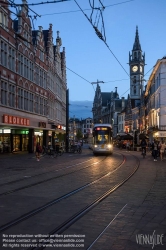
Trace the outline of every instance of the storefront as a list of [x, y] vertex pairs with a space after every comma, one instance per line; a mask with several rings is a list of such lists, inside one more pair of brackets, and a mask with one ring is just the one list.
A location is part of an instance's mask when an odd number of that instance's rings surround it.
[[0, 129], [0, 153], [7, 152], [11, 152], [11, 129]]
[[166, 142], [166, 131], [156, 131], [158, 132], [154, 132], [153, 135], [154, 139], [157, 139], [159, 141], [164, 140], [165, 144]]
[[29, 139], [29, 129], [11, 129], [11, 146], [12, 152], [23, 151], [28, 151]]
[[34, 149], [36, 149], [36, 146], [38, 142], [42, 147], [43, 145], [43, 130], [39, 130], [41, 131], [34, 131]]
[[11, 152], [26, 151], [30, 153], [34, 153], [36, 149], [36, 147], [37, 141], [42, 146], [54, 145], [58, 137], [59, 141], [64, 141], [64, 139], [65, 127], [59, 126], [55, 126], [55, 128], [50, 124], [48, 123], [47, 119], [43, 119], [43, 121], [39, 121], [39, 117], [26, 115], [28, 116], [26, 117], [18, 116], [14, 116], [7, 114], [3, 114], [0, 118], [0, 153]]

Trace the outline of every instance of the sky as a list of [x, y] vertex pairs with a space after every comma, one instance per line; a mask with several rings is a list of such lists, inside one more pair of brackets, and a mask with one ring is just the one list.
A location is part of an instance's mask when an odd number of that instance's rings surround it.
[[[40, 16], [34, 19], [33, 25], [35, 30], [38, 30], [38, 26], [42, 26], [44, 30], [48, 29], [50, 23], [53, 24], [53, 30], [54, 44], [56, 40], [57, 32], [59, 30], [62, 41], [62, 47], [65, 47], [66, 55], [67, 77], [67, 87], [69, 90], [69, 99], [72, 101], [89, 101], [93, 102], [94, 98], [97, 80], [105, 83], [99, 83], [102, 92], [109, 92], [114, 91], [116, 86], [120, 97], [128, 97], [130, 85], [129, 76], [129, 54], [132, 50], [135, 38], [136, 26], [138, 26], [139, 38], [143, 54], [145, 51], [145, 74], [144, 79], [148, 80], [151, 72], [157, 60], [166, 55], [166, 0], [100, 0], [105, 8], [102, 12], [103, 20], [96, 9], [92, 12], [91, 5], [93, 0], [67, 0], [69, 1], [54, 0], [59, 2], [28, 6]], [[99, 31], [102, 32], [105, 30], [105, 34], [106, 44], [97, 36], [93, 27], [95, 21]], [[28, 4], [35, 4], [48, 1], [42, 0], [27, 0]], [[99, 0], [94, 0], [95, 8], [99, 6]], [[14, 3], [20, 4], [23, 0], [13, 0]], [[33, 16], [35, 14], [31, 12], [29, 14]], [[92, 21], [90, 23], [90, 17], [92, 17]], [[79, 5], [83, 11], [77, 6]], [[51, 0], [47, 2], [54, 2]]]

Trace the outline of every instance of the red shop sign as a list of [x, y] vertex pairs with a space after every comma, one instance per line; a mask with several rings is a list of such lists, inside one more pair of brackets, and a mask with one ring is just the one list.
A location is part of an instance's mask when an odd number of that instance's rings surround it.
[[3, 123], [10, 124], [18, 125], [29, 126], [30, 124], [30, 120], [22, 117], [13, 116], [9, 115], [3, 115]]

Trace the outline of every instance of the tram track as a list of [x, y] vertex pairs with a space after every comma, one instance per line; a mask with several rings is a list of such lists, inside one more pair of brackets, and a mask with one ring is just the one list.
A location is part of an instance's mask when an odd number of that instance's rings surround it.
[[[106, 173], [95, 180], [92, 181], [76, 189], [51, 201], [45, 204], [44, 205], [32, 210], [29, 212], [21, 216], [14, 220], [10, 221], [10, 222], [5, 224], [0, 227], [0, 232], [2, 232], [14, 226], [39, 213], [50, 207], [63, 200], [64, 199], [68, 198], [73, 195], [81, 191], [90, 186], [95, 184], [105, 178], [117, 171], [120, 167], [121, 168], [124, 163], [125, 163], [126, 159], [124, 155], [120, 154], [122, 157], [122, 161], [117, 165], [115, 169]], [[108, 158], [106, 157], [100, 161], [98, 162], [102, 162], [104, 159]], [[62, 175], [64, 176], [68, 175], [67, 173], [66, 175]], [[88, 166], [84, 167], [87, 168], [87, 167]], [[95, 164], [97, 164], [96, 162]], [[71, 173], [73, 173], [72, 171]]]
[[[57, 170], [46, 171], [42, 173], [34, 175], [28, 176], [25, 177], [24, 175], [22, 178], [8, 182], [7, 182], [0, 184], [0, 188], [1, 187], [12, 184], [20, 182], [25, 180], [26, 177], [28, 178], [32, 178], [30, 179], [37, 177], [47, 174], [61, 171], [67, 169], [80, 165], [92, 160], [93, 158], [90, 159], [86, 161], [80, 162], [76, 164], [64, 167], [65, 168], [55, 169]], [[51, 166], [49, 167], [54, 167], [52, 166]]]
[[[140, 165], [140, 161], [137, 157], [133, 155], [133, 156], [136, 160], [136, 164], [133, 170], [129, 173], [127, 177], [126, 177], [108, 190], [99, 197], [83, 208], [66, 220], [58, 226], [48, 233], [47, 232], [48, 237], [45, 237], [42, 242], [42, 244], [40, 241], [40, 247], [31, 247], [27, 249], [29, 250], [36, 250], [43, 249], [47, 248], [44, 246], [47, 245], [49, 241], [51, 235], [60, 235], [63, 233], [76, 222], [79, 220], [89, 212], [92, 210], [105, 199], [112, 193], [122, 186], [135, 174], [138, 169]], [[98, 237], [97, 235], [96, 239], [96, 241]]]
[[[106, 159], [108, 157], [105, 157], [105, 158], [99, 161], [93, 163], [89, 165], [79, 169], [72, 171], [71, 172], [56, 176], [49, 178], [46, 179], [35, 183], [31, 184], [21, 187], [8, 191], [1, 193], [0, 192], [0, 197], [3, 196], [11, 194], [24, 189], [28, 188], [33, 187], [40, 184], [45, 183], [52, 180], [64, 177], [65, 176], [72, 174], [85, 169], [97, 164], [98, 164]], [[54, 172], [58, 172], [62, 170], [68, 169], [74, 167], [81, 164], [79, 164], [79, 163], [73, 166], [68, 166], [61, 169], [56, 169], [58, 170], [53, 171]], [[37, 177], [41, 175], [45, 175], [46, 173], [44, 173], [40, 174], [32, 177]], [[47, 173], [49, 173], [52, 172], [52, 171], [51, 171], [49, 172]], [[4, 184], [7, 185], [9, 184]], [[25, 181], [25, 178], [24, 179]]]

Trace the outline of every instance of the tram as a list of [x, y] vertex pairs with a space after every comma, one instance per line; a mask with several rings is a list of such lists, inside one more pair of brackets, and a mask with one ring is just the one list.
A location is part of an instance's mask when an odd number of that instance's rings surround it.
[[112, 126], [108, 124], [95, 124], [93, 128], [93, 142], [92, 147], [93, 153], [94, 155], [101, 154], [112, 154], [113, 152], [112, 134]]

